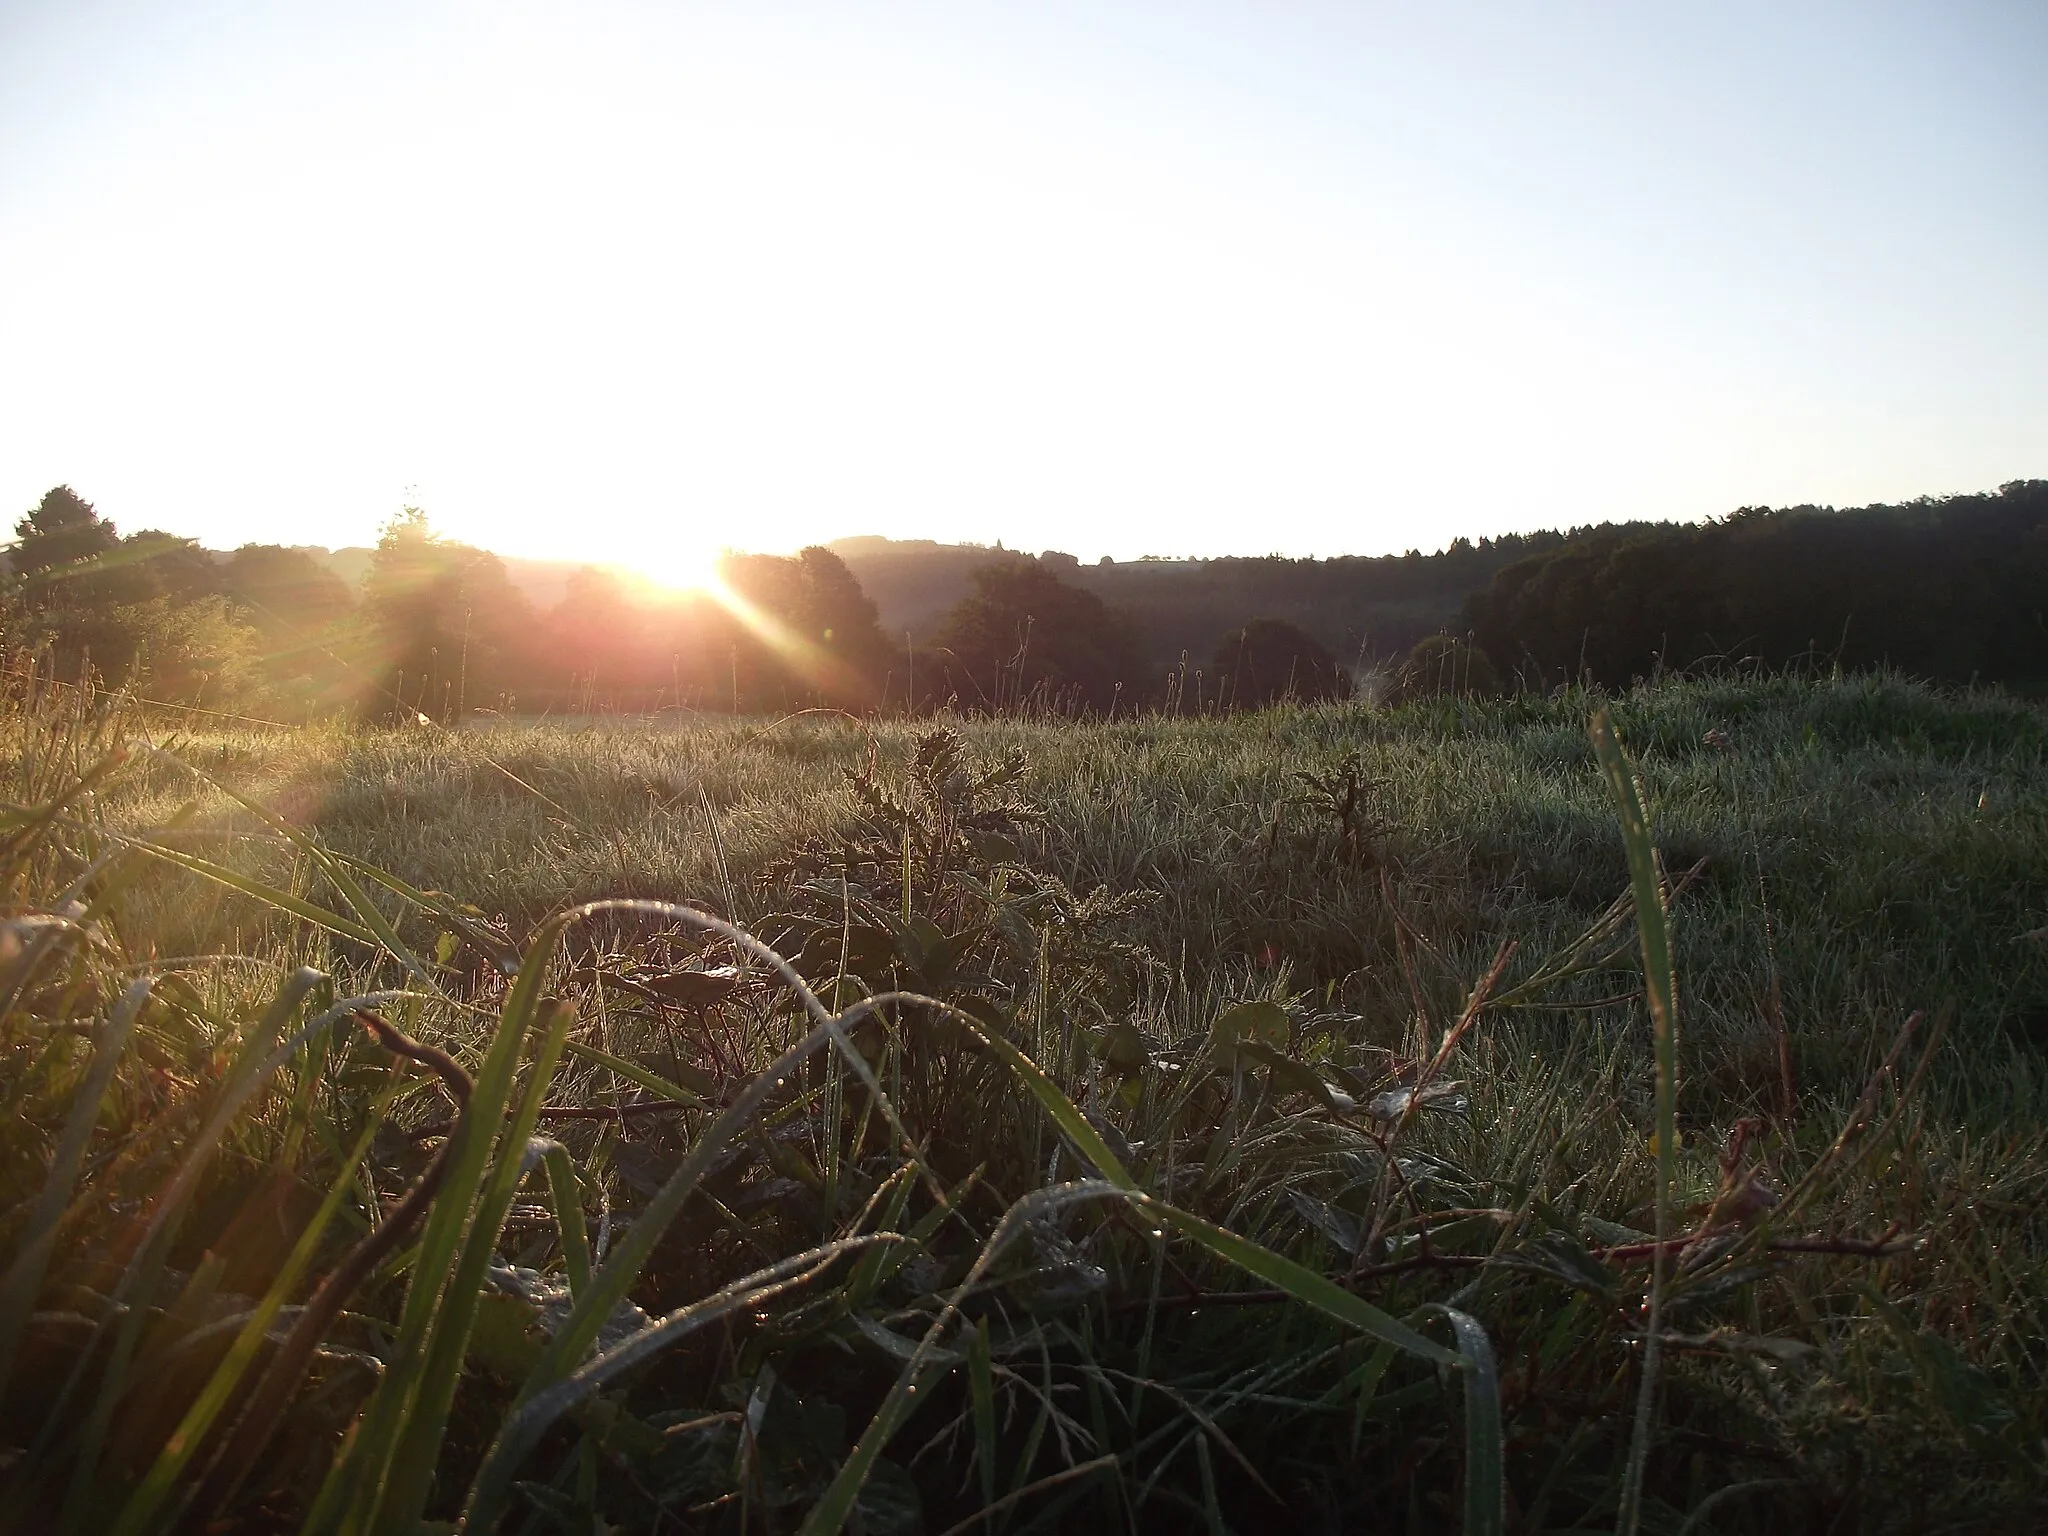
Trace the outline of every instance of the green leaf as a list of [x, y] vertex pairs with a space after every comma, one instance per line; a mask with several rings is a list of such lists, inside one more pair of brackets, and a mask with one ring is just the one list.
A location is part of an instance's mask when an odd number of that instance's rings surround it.
[[522, 1379], [536, 1362], [545, 1342], [538, 1308], [523, 1297], [501, 1291], [487, 1291], [478, 1298], [476, 1315], [467, 1344], [467, 1359], [509, 1380]]
[[1094, 1032], [1092, 1040], [1096, 1053], [1112, 1070], [1127, 1076], [1140, 1073], [1150, 1060], [1150, 1053], [1144, 1035], [1135, 1024], [1125, 1021]]
[[1221, 1013], [1211, 1026], [1210, 1042], [1221, 1050], [1248, 1044], [1261, 1044], [1284, 1054], [1290, 1042], [1291, 1022], [1285, 1010], [1272, 1001], [1260, 1000], [1239, 1004]]
[[1331, 1087], [1310, 1067], [1262, 1044], [1247, 1042], [1238, 1047], [1241, 1057], [1267, 1067], [1275, 1088], [1287, 1092], [1304, 1094], [1335, 1113], [1349, 1113], [1356, 1109], [1356, 1103], [1349, 1095]]
[[919, 1536], [923, 1529], [921, 1498], [917, 1484], [905, 1469], [885, 1459], [875, 1465], [855, 1504], [859, 1528], [870, 1536]]

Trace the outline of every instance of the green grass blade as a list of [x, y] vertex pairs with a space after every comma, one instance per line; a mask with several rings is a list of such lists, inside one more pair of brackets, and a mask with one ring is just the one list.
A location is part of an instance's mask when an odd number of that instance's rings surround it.
[[[522, 1388], [520, 1403], [564, 1378], [590, 1348], [603, 1325], [625, 1296], [669, 1224], [713, 1161], [811, 1055], [829, 1041], [845, 1041], [839, 1021], [825, 1009], [803, 979], [782, 956], [736, 926], [693, 908], [669, 903], [626, 899], [588, 904], [551, 920], [550, 947], [567, 925], [605, 912], [630, 911], [687, 921], [723, 935], [775, 968], [819, 1025], [756, 1076], [706, 1130], [593, 1275], [586, 1296], [579, 1298], [548, 1344]], [[523, 983], [528, 971], [523, 964], [519, 977]]]
[[849, 1028], [864, 1015], [892, 1003], [916, 1004], [936, 1010], [962, 1027], [1002, 1061], [1075, 1146], [1094, 1165], [1102, 1177], [1120, 1188], [1135, 1189], [1135, 1180], [1079, 1108], [1030, 1057], [981, 1018], [945, 1000], [911, 992], [882, 993], [854, 1005], [841, 1018]]
[[618, 1240], [544, 1350], [521, 1391], [522, 1402], [564, 1378], [594, 1343], [603, 1325], [628, 1292], [666, 1228], [709, 1167], [798, 1067], [831, 1039], [833, 1024], [821, 1024], [755, 1077], [727, 1109], [707, 1127], [674, 1172]]
[[[323, 1038], [329, 1026], [359, 1009], [417, 996], [409, 993], [380, 993], [348, 998], [302, 1026], [238, 1084], [224, 1094], [198, 1135], [189, 1144], [176, 1176], [157, 1199], [149, 1221], [135, 1245], [135, 1252], [107, 1298], [107, 1324], [115, 1328], [115, 1342], [103, 1371], [103, 1385], [116, 1393], [178, 1224], [212, 1150], [249, 1098], [311, 1038]], [[26, 1460], [32, 1482], [48, 1474], [52, 1465], [45, 1454], [74, 1395], [84, 1386], [97, 1344], [82, 1351], [70, 1374], [49, 1405], [44, 1426]]]
[[501, 1228], [525, 1174], [527, 1149], [574, 1014], [568, 1003], [557, 1001], [539, 1003], [531, 1025], [507, 1022], [524, 1033], [538, 1032], [540, 1041], [521, 1103], [499, 1145], [498, 1156], [482, 1192], [462, 1255], [437, 1312], [427, 1359], [411, 1413], [407, 1416], [385, 1496], [375, 1508], [370, 1530], [411, 1530], [417, 1524], [431, 1489], [434, 1471]]
[[185, 851], [139, 838], [128, 838], [127, 846], [234, 890], [341, 937], [375, 947], [380, 941], [375, 933], [363, 925], [282, 890]]
[[665, 1100], [695, 1107], [706, 1104], [703, 1097], [634, 1063], [583, 1042], [571, 1040], [564, 1045], [568, 1054], [606, 1068], [622, 1078]]
[[973, 1291], [1010, 1241], [1029, 1223], [1073, 1204], [1099, 1200], [1131, 1199], [1135, 1192], [1105, 1180], [1092, 1180], [1040, 1189], [1012, 1204], [984, 1244], [969, 1272], [923, 1335], [845, 1462], [800, 1528], [800, 1536], [834, 1536], [846, 1523], [873, 1466], [915, 1406], [927, 1375], [940, 1368], [933, 1359], [958, 1316], [960, 1300]]
[[[311, 988], [326, 978], [309, 967], [298, 967], [286, 975], [268, 1007], [244, 1037], [227, 1074], [213, 1112], [190, 1143], [171, 1182], [156, 1200], [143, 1236], [113, 1295], [117, 1303], [132, 1295], [153, 1296], [178, 1227], [219, 1142], [236, 1121], [242, 1107], [289, 1054], [271, 1052], [276, 1038]], [[78, 1436], [66, 1525], [75, 1530], [100, 1490], [99, 1456], [119, 1402], [129, 1389], [127, 1374], [133, 1351], [141, 1341], [140, 1322], [145, 1310], [138, 1305], [124, 1318], [101, 1376], [98, 1396]], [[267, 1051], [273, 1054], [267, 1068], [261, 1060]]]
[[166, 754], [162, 754], [255, 816], [313, 861], [363, 926], [373, 934], [372, 942], [382, 947], [433, 992], [442, 992], [431, 970], [404, 942], [393, 926], [359, 886], [341, 860], [327, 850], [316, 837], [203, 770]]
[[1072, 1101], [1021, 1051], [981, 1021], [942, 1001], [913, 994], [883, 994], [860, 1006], [873, 1007], [889, 1001], [913, 1001], [940, 1009], [976, 1036], [1004, 1062], [1075, 1143], [1109, 1177], [1037, 1191], [1013, 1204], [987, 1242], [965, 1281], [927, 1331], [842, 1468], [805, 1521], [801, 1536], [829, 1536], [846, 1522], [869, 1471], [912, 1408], [921, 1379], [957, 1311], [959, 1298], [971, 1290], [1022, 1221], [1077, 1200], [1124, 1198], [1208, 1248], [1214, 1255], [1281, 1289], [1294, 1298], [1403, 1351], [1438, 1364], [1462, 1368], [1464, 1360], [1321, 1275], [1258, 1244], [1142, 1193]]
[[1620, 818], [1634, 899], [1655, 1048], [1656, 1142], [1655, 1239], [1639, 1396], [1617, 1520], [1619, 1536], [1633, 1536], [1640, 1522], [1642, 1487], [1653, 1428], [1663, 1308], [1670, 1258], [1665, 1243], [1672, 1232], [1672, 1198], [1677, 1176], [1677, 1104], [1678, 1038], [1677, 999], [1667, 912], [1651, 827], [1638, 780], [1605, 709], [1594, 714], [1590, 729], [1594, 749]]
[[305, 1527], [310, 1536], [339, 1529], [365, 1534], [373, 1528], [368, 1521], [381, 1499], [422, 1382], [442, 1300], [488, 1173], [491, 1151], [505, 1116], [527, 1024], [536, 1012], [545, 973], [567, 923], [566, 915], [544, 921], [531, 941], [472, 1089], [470, 1106], [457, 1130], [447, 1179], [429, 1214], [415, 1257], [391, 1362], [358, 1421], [354, 1439], [330, 1470]]
[[1477, 1320], [1455, 1308], [1431, 1305], [1450, 1321], [1465, 1368], [1465, 1500], [1462, 1536], [1502, 1536], [1505, 1523], [1505, 1469], [1498, 1374], [1493, 1350], [1484, 1328]]
[[985, 1317], [978, 1320], [974, 1336], [968, 1343], [969, 1390], [975, 1438], [977, 1466], [984, 1509], [995, 1504], [998, 1470], [996, 1464], [997, 1444], [990, 1334]]
[[591, 1256], [579, 1182], [573, 1161], [565, 1147], [551, 1141], [543, 1158], [572, 1300], [581, 1296], [589, 1287], [592, 1271]]
[[1465, 1363], [1457, 1353], [1444, 1348], [1326, 1277], [1255, 1242], [1183, 1210], [1140, 1194], [1133, 1194], [1134, 1204], [1202, 1245], [1220, 1259], [1282, 1291], [1295, 1300], [1406, 1353], [1442, 1365], [1457, 1367]]

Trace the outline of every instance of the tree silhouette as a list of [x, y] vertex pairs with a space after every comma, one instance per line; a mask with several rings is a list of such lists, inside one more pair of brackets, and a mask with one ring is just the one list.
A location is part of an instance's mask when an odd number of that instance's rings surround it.
[[30, 577], [113, 549], [119, 541], [115, 526], [65, 484], [48, 491], [36, 507], [15, 523], [16, 543], [8, 558], [15, 576]]
[[1092, 593], [1065, 583], [1040, 561], [1021, 556], [983, 566], [972, 574], [974, 591], [948, 613], [940, 632], [942, 678], [965, 704], [997, 709], [1034, 699], [1050, 704], [1107, 711], [1121, 695], [1135, 697], [1141, 678], [1135, 643], [1127, 624]]
[[67, 569], [87, 560], [112, 556], [122, 544], [114, 525], [66, 485], [53, 488], [15, 526], [17, 541], [8, 556], [14, 577], [9, 628], [14, 639], [47, 656], [59, 679], [76, 682], [91, 672], [111, 684], [130, 678], [142, 646], [145, 616], [131, 610], [152, 594], [148, 576], [134, 563], [114, 563], [107, 569], [69, 576]]
[[533, 673], [530, 640], [535, 628], [530, 605], [511, 583], [498, 556], [435, 535], [424, 512], [410, 506], [385, 526], [366, 576], [363, 602], [368, 644], [360, 709], [371, 718], [392, 721], [422, 716], [451, 721], [467, 708], [492, 701]]
[[731, 613], [706, 613], [707, 649], [725, 646], [739, 708], [787, 707], [816, 702], [857, 710], [878, 705], [893, 657], [873, 605], [839, 555], [815, 545], [792, 557], [752, 554], [728, 556], [720, 568], [725, 586], [740, 600]]
[[1309, 703], [1350, 696], [1350, 678], [1326, 646], [1298, 627], [1284, 621], [1261, 618], [1229, 631], [1216, 646], [1210, 665], [1224, 705], [1229, 708], [1260, 708], [1285, 699]]
[[345, 627], [357, 608], [350, 586], [302, 549], [252, 544], [237, 549], [220, 570], [219, 583], [222, 594], [257, 637], [258, 653], [255, 669], [286, 709], [301, 712], [337, 707], [347, 699], [349, 675], [343, 654], [349, 642]]

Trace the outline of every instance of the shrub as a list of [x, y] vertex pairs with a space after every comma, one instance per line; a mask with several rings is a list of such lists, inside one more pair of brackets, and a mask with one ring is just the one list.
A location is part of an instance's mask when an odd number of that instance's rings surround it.
[[1403, 661], [1386, 702], [1396, 704], [1449, 695], [1491, 697], [1502, 693], [1500, 678], [1487, 654], [1468, 640], [1441, 633], [1418, 641]]

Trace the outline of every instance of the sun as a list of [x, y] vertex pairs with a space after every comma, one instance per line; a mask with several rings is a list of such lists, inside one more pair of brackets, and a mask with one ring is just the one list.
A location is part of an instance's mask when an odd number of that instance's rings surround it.
[[628, 554], [623, 562], [652, 585], [677, 592], [713, 591], [719, 583], [719, 566], [725, 551], [716, 543], [679, 537], [656, 536]]

